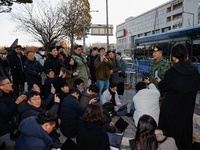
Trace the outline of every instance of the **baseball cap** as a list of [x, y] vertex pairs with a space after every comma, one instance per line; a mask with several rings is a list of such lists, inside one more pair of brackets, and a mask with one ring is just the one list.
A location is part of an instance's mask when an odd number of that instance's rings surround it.
[[51, 69], [46, 69], [45, 72], [45, 74], [50, 74], [48, 73], [54, 70]]
[[163, 50], [160, 46], [156, 46], [154, 49], [155, 53], [157, 51], [163, 51]]
[[41, 47], [37, 50], [40, 51], [44, 51], [46, 50], [42, 47]]

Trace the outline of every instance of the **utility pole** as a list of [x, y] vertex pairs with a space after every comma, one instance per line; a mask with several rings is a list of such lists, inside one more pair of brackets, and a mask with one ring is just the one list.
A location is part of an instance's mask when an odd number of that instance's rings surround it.
[[108, 0], [106, 0], [106, 15], [107, 29], [107, 50], [109, 50], [109, 34], [108, 21]]

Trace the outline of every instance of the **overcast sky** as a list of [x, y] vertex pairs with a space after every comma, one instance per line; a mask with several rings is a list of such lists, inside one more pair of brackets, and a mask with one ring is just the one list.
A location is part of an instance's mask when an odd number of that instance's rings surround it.
[[[125, 19], [131, 16], [137, 16], [147, 11], [168, 1], [170, 0], [108, 0], [108, 8], [109, 24], [112, 24], [114, 27], [113, 32], [113, 36], [109, 38], [109, 42], [112, 43], [116, 43], [116, 39], [115, 34], [116, 30], [116, 26], [125, 21]], [[19, 40], [19, 44], [23, 45], [31, 45], [42, 46], [38, 43], [36, 43], [32, 42], [31, 37], [20, 33], [15, 31], [15, 23], [10, 20], [10, 14], [0, 13], [0, 46], [4, 46], [5, 45], [10, 46], [15, 39], [18, 38]], [[91, 10], [97, 10], [100, 12], [91, 12], [92, 20], [92, 24], [106, 24], [106, 0], [89, 0], [90, 4]], [[96, 43], [97, 42], [104, 43], [108, 42], [106, 36], [90, 36], [90, 34], [86, 40], [86, 44]], [[82, 41], [78, 41], [79, 44], [82, 44]], [[15, 9], [14, 7], [13, 10]]]

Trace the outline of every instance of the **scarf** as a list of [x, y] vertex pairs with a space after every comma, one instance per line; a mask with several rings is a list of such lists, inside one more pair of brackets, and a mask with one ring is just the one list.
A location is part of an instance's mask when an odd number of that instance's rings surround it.
[[74, 51], [74, 55], [78, 56], [84, 60], [84, 59], [81, 54], [82, 53], [78, 54], [75, 52]]
[[112, 96], [110, 102], [115, 106], [116, 106], [115, 97], [115, 92], [112, 92], [109, 87], [109, 91]]

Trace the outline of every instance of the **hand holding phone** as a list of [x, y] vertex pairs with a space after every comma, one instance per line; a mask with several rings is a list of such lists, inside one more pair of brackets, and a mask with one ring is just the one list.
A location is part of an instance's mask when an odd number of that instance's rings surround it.
[[157, 79], [158, 75], [158, 71], [155, 71], [155, 79]]

